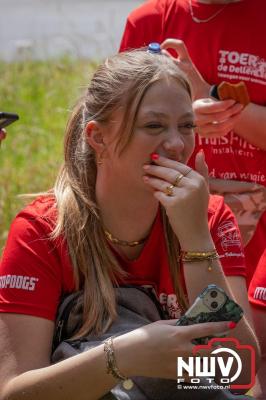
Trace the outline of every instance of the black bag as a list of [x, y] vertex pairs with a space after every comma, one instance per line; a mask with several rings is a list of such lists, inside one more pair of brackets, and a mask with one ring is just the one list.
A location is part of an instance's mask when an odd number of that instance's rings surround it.
[[[108, 331], [100, 336], [88, 335], [80, 339], [68, 339], [80, 328], [82, 319], [82, 301], [83, 297], [82, 292], [76, 292], [71, 294], [64, 299], [60, 305], [57, 318], [53, 345], [52, 362], [54, 363], [78, 354], [100, 344], [110, 336], [118, 336], [138, 328], [144, 325], [166, 318], [156, 297], [151, 290], [140, 287], [128, 287], [123, 287], [115, 288], [117, 301], [117, 310], [118, 316]], [[176, 381], [167, 379], [151, 378], [135, 376], [130, 378], [134, 384], [132, 389], [128, 390], [123, 387], [122, 383], [117, 384], [111, 391], [101, 398], [101, 400], [115, 399], [120, 400], [202, 400], [248, 399], [250, 396], [236, 396], [225, 390], [218, 390], [213, 387], [203, 379], [200, 385], [208, 386], [209, 389], [178, 389]]]

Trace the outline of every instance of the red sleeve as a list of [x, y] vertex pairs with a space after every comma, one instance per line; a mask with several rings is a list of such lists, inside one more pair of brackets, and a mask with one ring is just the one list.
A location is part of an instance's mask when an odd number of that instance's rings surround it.
[[[55, 319], [56, 312], [62, 291], [67, 289], [65, 283], [67, 274], [70, 283], [69, 274], [65, 272], [68, 266], [70, 273], [70, 267], [65, 252], [62, 240], [52, 241], [49, 236], [51, 228], [47, 222], [42, 218], [34, 216], [24, 210], [15, 219], [11, 226], [7, 242], [2, 258], [0, 266], [0, 312], [8, 312], [32, 315], [52, 320]], [[65, 266], [62, 266], [62, 259]]]
[[224, 203], [224, 199], [220, 196], [210, 196], [209, 213], [209, 223], [210, 231], [218, 253], [219, 253], [221, 262], [225, 275], [230, 276], [242, 276], [246, 277], [246, 270], [244, 252], [240, 233], [237, 222], [233, 213], [229, 207]]
[[143, 47], [147, 45], [152, 42], [156, 42], [161, 43], [163, 40], [163, 23], [164, 25], [163, 11], [165, 7], [165, 1], [161, 0], [151, 0], [142, 5], [129, 14], [126, 23], [120, 46], [119, 52]]
[[254, 305], [266, 308], [266, 248], [260, 259], [259, 263], [257, 267], [254, 275], [251, 281], [248, 292], [249, 300]]

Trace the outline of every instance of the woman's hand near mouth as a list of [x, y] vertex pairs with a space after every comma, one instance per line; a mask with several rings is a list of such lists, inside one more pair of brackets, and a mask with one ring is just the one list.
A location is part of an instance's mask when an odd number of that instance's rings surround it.
[[208, 169], [205, 161], [203, 152], [199, 152], [196, 157], [195, 170], [182, 163], [157, 155], [153, 156], [154, 165], [152, 164], [143, 166], [145, 173], [143, 179], [145, 183], [154, 189], [154, 195], [159, 201], [165, 209], [171, 225], [181, 244], [184, 248], [194, 242], [198, 243], [200, 238], [205, 237], [209, 239], [210, 237], [207, 214], [208, 210], [209, 194], [208, 187]]

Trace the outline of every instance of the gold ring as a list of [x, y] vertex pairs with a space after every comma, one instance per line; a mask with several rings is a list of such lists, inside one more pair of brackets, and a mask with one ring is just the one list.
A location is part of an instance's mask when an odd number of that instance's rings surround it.
[[174, 181], [173, 185], [176, 187], [177, 187], [179, 183], [183, 178], [184, 177], [188, 175], [192, 170], [192, 168], [189, 168], [189, 170], [183, 174], [182, 173], [178, 174]]
[[173, 186], [177, 187], [180, 181], [181, 181], [184, 176], [183, 174], [178, 174], [174, 181]]
[[174, 193], [173, 190], [175, 186], [174, 185], [170, 185], [166, 187], [165, 190], [166, 191], [164, 191], [167, 196], [173, 196]]

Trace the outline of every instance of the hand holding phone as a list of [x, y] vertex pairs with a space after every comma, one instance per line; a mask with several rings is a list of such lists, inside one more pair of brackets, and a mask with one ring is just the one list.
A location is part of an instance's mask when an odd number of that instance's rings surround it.
[[19, 117], [18, 115], [14, 113], [0, 112], [0, 130], [4, 128], [14, 122], [19, 119]]
[[[177, 326], [185, 326], [194, 324], [207, 322], [230, 321], [238, 322], [243, 316], [243, 309], [225, 293], [225, 291], [214, 284], [210, 284], [201, 292], [192, 305], [186, 312], [177, 322]], [[207, 337], [203, 338], [197, 338], [192, 342], [196, 344], [206, 344], [211, 337]]]

